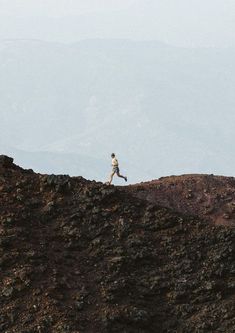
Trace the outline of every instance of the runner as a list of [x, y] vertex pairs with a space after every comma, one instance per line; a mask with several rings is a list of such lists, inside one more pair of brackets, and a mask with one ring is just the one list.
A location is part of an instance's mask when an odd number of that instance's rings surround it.
[[111, 185], [113, 178], [113, 177], [116, 173], [118, 177], [123, 178], [127, 183], [127, 177], [123, 176], [120, 174], [119, 165], [118, 161], [114, 153], [111, 154], [112, 162], [112, 172], [110, 176], [110, 180], [106, 183], [110, 185]]

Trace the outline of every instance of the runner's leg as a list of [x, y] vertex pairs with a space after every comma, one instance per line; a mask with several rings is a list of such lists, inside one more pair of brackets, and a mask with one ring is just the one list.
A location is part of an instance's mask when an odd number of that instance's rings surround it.
[[113, 178], [113, 177], [115, 173], [113, 170], [110, 176], [110, 179], [108, 183], [110, 184], [108, 185], [111, 185]]
[[123, 178], [126, 182], [127, 181], [127, 177], [121, 175], [118, 169], [117, 174], [117, 175], [119, 178]]

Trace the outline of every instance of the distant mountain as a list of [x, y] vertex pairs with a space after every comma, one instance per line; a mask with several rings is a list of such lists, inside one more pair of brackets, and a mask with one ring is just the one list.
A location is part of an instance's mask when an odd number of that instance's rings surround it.
[[[234, 3], [230, 0], [223, 1], [219, 0], [210, 1], [199, 0], [195, 1], [181, 0], [177, 1], [167, 0], [139, 0], [127, 1], [121, 5], [125, 1], [96, 1], [96, 6], [92, 0], [87, 8], [89, 8], [88, 12], [79, 9], [84, 6], [77, 5], [75, 0], [69, 1], [69, 6], [64, 4], [65, 8], [61, 12], [62, 4], [54, 1], [54, 6], [50, 0], [43, 3], [29, 1], [25, 1], [20, 4], [18, 0], [11, 0], [8, 5], [2, 3], [0, 14], [1, 27], [0, 32], [0, 39], [4, 38], [13, 39], [17, 38], [38, 39], [50, 41], [72, 42], [92, 38], [116, 38], [140, 40], [156, 40], [167, 41], [171, 44], [182, 46], [228, 46], [235, 45], [234, 27]], [[5, 13], [4, 8], [9, 8]]]
[[[235, 158], [233, 154], [235, 107], [234, 93], [235, 79], [235, 49], [188, 49], [172, 47], [158, 42], [134, 42], [126, 40], [89, 40], [68, 45], [31, 40], [0, 41], [0, 140], [3, 145], [7, 145], [19, 150], [37, 152], [43, 157], [34, 159], [36, 155], [27, 155], [27, 162], [42, 172], [48, 171], [48, 155], [52, 162], [56, 152], [60, 157], [57, 164], [64, 173], [74, 173], [70, 167], [73, 163], [74, 156], [83, 156], [87, 169], [86, 177], [97, 179], [109, 171], [109, 154], [114, 151], [118, 154], [122, 167], [129, 175], [132, 182], [156, 178], [163, 175], [195, 172], [234, 175]], [[101, 167], [102, 171], [94, 171]], [[21, 162], [26, 166], [22, 157]]]

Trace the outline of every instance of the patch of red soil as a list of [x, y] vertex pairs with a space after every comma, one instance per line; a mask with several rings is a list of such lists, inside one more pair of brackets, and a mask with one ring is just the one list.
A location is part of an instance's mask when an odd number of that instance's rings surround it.
[[152, 181], [138, 184], [126, 187], [127, 191], [139, 198], [145, 199], [157, 205], [167, 207], [184, 214], [196, 216], [209, 220], [216, 225], [235, 226], [235, 178], [210, 175], [184, 175], [180, 176], [174, 176], [162, 178]]

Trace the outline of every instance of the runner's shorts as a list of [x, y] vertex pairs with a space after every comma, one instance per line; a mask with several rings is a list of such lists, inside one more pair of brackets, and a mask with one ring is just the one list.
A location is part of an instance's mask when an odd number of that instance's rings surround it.
[[119, 167], [117, 166], [115, 167], [113, 167], [113, 172], [115, 173], [119, 173]]

